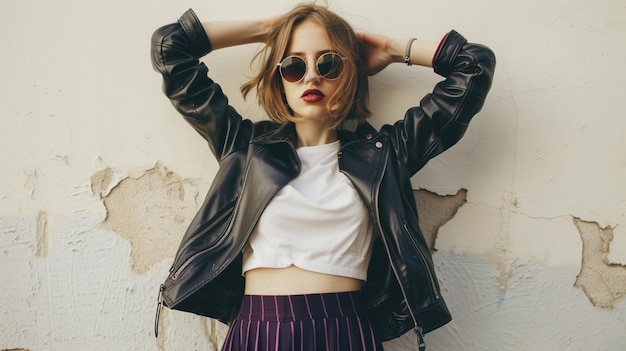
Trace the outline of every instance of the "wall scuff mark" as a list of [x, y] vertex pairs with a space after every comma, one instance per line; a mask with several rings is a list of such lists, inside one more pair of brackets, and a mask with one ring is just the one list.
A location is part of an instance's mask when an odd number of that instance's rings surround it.
[[26, 180], [24, 184], [24, 188], [28, 190], [29, 197], [33, 199], [37, 197], [38, 191], [37, 182], [40, 175], [40, 174], [39, 170], [35, 169], [29, 171], [25, 171], [26, 173]]
[[500, 239], [493, 243], [493, 246], [490, 251], [485, 254], [490, 263], [494, 266], [499, 273], [497, 280], [497, 285], [502, 294], [506, 291], [508, 282], [512, 275], [511, 264], [513, 259], [509, 250], [509, 241]]
[[467, 189], [460, 189], [455, 195], [442, 196], [424, 189], [414, 190], [414, 195], [417, 205], [420, 223], [420, 227], [431, 251], [435, 251], [435, 242], [439, 228], [452, 219], [462, 205], [466, 203]]
[[195, 202], [195, 195], [186, 196], [185, 186], [186, 182], [159, 162], [155, 166], [137, 178], [129, 177], [123, 178], [117, 184], [113, 184], [114, 175], [112, 170], [108, 168], [95, 173], [92, 177], [92, 191], [102, 198], [107, 214], [102, 224], [104, 228], [116, 232], [130, 242], [132, 248], [131, 253], [132, 269], [139, 274], [144, 274], [154, 265], [164, 259], [173, 256], [181, 238], [190, 220], [197, 210]]
[[583, 248], [581, 270], [576, 280], [575, 285], [583, 290], [594, 306], [605, 308], [612, 308], [617, 300], [626, 294], [626, 266], [620, 265], [610, 264], [608, 258], [610, 245], [613, 239], [613, 228], [609, 226], [605, 228], [600, 227], [599, 223], [584, 221], [578, 218], [574, 218], [574, 223], [577, 227], [581, 236], [583, 243]]

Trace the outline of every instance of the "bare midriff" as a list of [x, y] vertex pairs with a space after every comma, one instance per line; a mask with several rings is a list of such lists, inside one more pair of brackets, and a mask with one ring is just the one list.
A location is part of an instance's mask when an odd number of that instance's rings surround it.
[[292, 295], [356, 291], [361, 289], [362, 281], [358, 279], [309, 271], [293, 265], [286, 268], [258, 268], [245, 272], [245, 294], [252, 295]]

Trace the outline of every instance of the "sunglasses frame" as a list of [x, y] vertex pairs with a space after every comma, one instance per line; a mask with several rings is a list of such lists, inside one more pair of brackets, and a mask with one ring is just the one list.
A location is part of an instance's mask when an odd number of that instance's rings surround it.
[[[287, 82], [296, 83], [301, 81], [305, 78], [308, 71], [308, 61], [301, 57], [296, 55], [291, 55], [282, 59], [277, 65], [280, 76]], [[315, 62], [315, 68], [319, 76], [331, 81], [338, 79], [341, 74], [345, 68], [343, 65], [343, 61], [345, 61], [345, 58], [335, 52], [325, 52], [318, 57]], [[342, 61], [342, 66], [341, 71], [337, 77], [333, 78], [329, 78], [326, 76], [329, 72], [325, 75], [320, 73], [319, 68], [319, 64], [321, 59], [327, 55], [331, 55], [333, 57], [337, 57]], [[286, 78], [283, 73], [283, 63], [290, 58], [298, 58], [304, 62], [305, 68], [304, 72], [301, 77], [297, 80], [293, 81]]]

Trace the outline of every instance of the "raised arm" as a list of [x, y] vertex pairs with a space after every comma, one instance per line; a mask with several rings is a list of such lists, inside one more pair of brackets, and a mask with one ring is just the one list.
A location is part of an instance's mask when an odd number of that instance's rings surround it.
[[248, 44], [258, 42], [264, 42], [268, 31], [271, 27], [273, 19], [258, 19], [222, 21], [207, 22], [203, 22], [202, 25], [211, 43], [213, 50], [239, 45]]
[[458, 142], [465, 132], [472, 117], [481, 110], [492, 82], [495, 66], [495, 57], [492, 51], [483, 45], [468, 43], [465, 38], [455, 31], [451, 31], [440, 42], [434, 41], [393, 39], [378, 35], [365, 33], [359, 35], [367, 58], [369, 74], [376, 74], [392, 62], [405, 62], [405, 55], [409, 52], [408, 63], [422, 66], [433, 67], [436, 73], [446, 78], [435, 86], [432, 92], [422, 98], [419, 105], [409, 109], [403, 119], [392, 125], [383, 126], [382, 131], [388, 135], [399, 161], [403, 163], [410, 174], [414, 174], [431, 159]]
[[243, 118], [228, 104], [228, 100], [218, 84], [208, 77], [208, 70], [204, 63], [200, 62], [201, 57], [216, 49], [230, 46], [263, 41], [270, 21], [256, 20], [201, 23], [193, 11], [189, 10], [181, 16], [177, 22], [162, 27], [156, 30], [152, 37], [151, 54], [153, 68], [163, 76], [163, 90], [173, 105], [208, 143], [219, 162], [235, 150], [246, 147], [253, 132], [253, 124], [248, 120]]

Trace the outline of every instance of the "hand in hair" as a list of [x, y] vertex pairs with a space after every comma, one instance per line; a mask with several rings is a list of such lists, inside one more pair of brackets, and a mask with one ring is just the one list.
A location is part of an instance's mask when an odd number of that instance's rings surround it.
[[439, 42], [431, 40], [411, 40], [396, 38], [390, 38], [382, 35], [370, 33], [358, 33], [357, 35], [361, 43], [365, 56], [364, 60], [367, 62], [367, 71], [370, 76], [376, 74], [381, 71], [391, 63], [398, 62], [405, 62], [404, 56], [407, 49], [407, 45], [410, 45], [408, 52], [409, 54], [409, 62], [414, 65], [418, 65], [427, 67], [431, 67]]
[[367, 64], [367, 73], [371, 76], [376, 74], [386, 68], [390, 63], [399, 62], [399, 58], [393, 56], [391, 50], [392, 39], [378, 34], [361, 32], [357, 34], [362, 46], [365, 57], [364, 59]]

